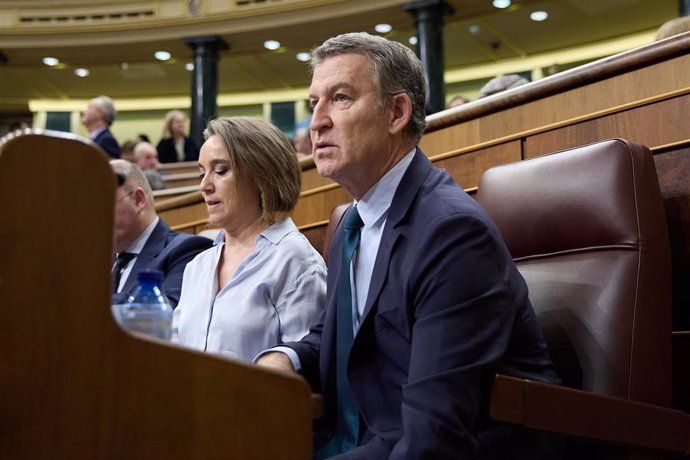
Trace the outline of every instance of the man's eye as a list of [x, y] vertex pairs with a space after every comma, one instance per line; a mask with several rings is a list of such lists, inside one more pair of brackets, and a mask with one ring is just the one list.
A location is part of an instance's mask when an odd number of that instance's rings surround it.
[[338, 102], [344, 102], [349, 100], [349, 97], [346, 95], [342, 94], [338, 94], [333, 98]]

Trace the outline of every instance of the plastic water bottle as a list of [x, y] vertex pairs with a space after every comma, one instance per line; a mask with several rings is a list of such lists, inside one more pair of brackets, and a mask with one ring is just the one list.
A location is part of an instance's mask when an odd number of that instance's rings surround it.
[[163, 271], [147, 269], [138, 273], [138, 280], [139, 284], [134, 293], [126, 304], [122, 305], [119, 312], [119, 322], [125, 330], [148, 335], [165, 340], [170, 340], [172, 324], [173, 310], [170, 304], [162, 292], [160, 287], [163, 280]]

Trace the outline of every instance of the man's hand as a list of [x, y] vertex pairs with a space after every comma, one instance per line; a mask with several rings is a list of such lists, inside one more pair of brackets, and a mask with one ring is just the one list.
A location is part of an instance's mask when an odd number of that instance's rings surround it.
[[275, 369], [287, 372], [294, 372], [294, 368], [291, 361], [287, 355], [283, 353], [279, 352], [272, 352], [264, 355], [260, 357], [256, 363], [258, 365]]

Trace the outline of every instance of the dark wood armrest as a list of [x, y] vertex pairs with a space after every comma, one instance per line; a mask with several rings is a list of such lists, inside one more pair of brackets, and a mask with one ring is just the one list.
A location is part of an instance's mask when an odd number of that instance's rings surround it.
[[684, 412], [659, 406], [614, 397], [604, 396], [560, 386], [505, 376], [497, 374], [491, 396], [490, 415], [495, 420], [513, 423], [524, 428], [625, 446], [630, 448], [645, 449], [683, 455], [690, 453], [690, 416]]

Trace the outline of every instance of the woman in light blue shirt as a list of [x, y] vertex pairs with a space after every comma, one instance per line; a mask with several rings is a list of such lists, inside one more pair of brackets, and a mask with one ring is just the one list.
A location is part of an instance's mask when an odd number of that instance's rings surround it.
[[206, 140], [199, 155], [200, 189], [207, 206], [210, 225], [222, 228], [214, 247], [201, 253], [187, 265], [184, 274], [180, 301], [174, 313], [173, 326], [174, 341], [199, 350], [218, 353], [250, 361], [261, 351], [288, 341], [297, 340], [307, 333], [309, 325], [322, 311], [325, 305], [326, 267], [320, 255], [297, 229], [290, 216], [299, 197], [301, 175], [295, 152], [288, 139], [274, 125], [247, 116], [211, 120], [204, 134]]

